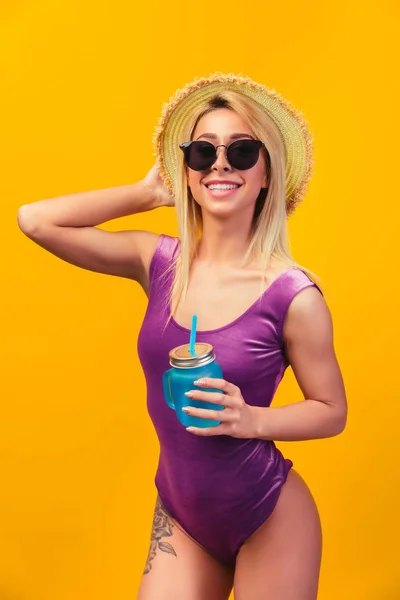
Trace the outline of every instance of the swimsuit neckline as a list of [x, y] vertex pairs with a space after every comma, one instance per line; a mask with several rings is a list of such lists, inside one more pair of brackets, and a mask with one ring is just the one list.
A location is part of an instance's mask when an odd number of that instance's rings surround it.
[[[234, 326], [251, 313], [256, 307], [268, 294], [273, 287], [282, 279], [289, 273], [294, 270], [301, 270], [297, 267], [291, 267], [283, 272], [272, 281], [271, 283], [255, 301], [242, 313], [232, 321], [220, 327], [212, 329], [204, 330], [197, 330], [196, 334], [211, 334], [220, 332]], [[170, 322], [178, 329], [187, 333], [190, 333], [190, 329], [183, 326], [177, 322], [172, 315]], [[170, 303], [168, 303], [169, 312], [171, 310]]]

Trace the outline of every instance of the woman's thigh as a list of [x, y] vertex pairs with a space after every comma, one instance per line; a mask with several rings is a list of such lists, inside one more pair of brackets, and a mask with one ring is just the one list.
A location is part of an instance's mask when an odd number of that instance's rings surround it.
[[322, 547], [322, 537], [320, 520], [314, 500], [305, 482], [295, 471], [291, 470], [283, 487], [277, 504], [272, 514], [267, 520], [245, 543], [241, 548], [237, 558], [234, 584], [235, 600], [264, 600], [269, 597], [278, 600], [316, 600], [317, 596]]
[[170, 516], [157, 498], [151, 537], [150, 547], [138, 595], [137, 600], [176, 600], [181, 598], [187, 600], [228, 600], [233, 584], [233, 569], [221, 564], [209, 554], [182, 529]]

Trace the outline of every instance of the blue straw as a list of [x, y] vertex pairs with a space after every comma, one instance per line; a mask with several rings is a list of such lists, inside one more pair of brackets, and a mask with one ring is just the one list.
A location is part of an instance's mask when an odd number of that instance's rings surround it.
[[195, 349], [196, 334], [197, 322], [197, 315], [193, 315], [192, 320], [191, 332], [190, 337], [190, 346], [189, 351], [192, 356], [196, 356]]

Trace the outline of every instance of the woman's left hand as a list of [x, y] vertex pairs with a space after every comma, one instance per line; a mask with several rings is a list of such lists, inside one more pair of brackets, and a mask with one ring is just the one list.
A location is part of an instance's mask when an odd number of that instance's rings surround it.
[[210, 402], [224, 406], [224, 410], [213, 410], [190, 407], [184, 407], [184, 411], [191, 416], [212, 420], [221, 421], [219, 425], [206, 428], [190, 427], [186, 429], [196, 435], [203, 436], [228, 435], [237, 438], [256, 438], [256, 419], [257, 407], [252, 407], [245, 402], [242, 396], [240, 389], [235, 385], [223, 379], [211, 378], [204, 378], [194, 383], [199, 387], [212, 388], [222, 390], [223, 394], [216, 392], [207, 392], [200, 390], [192, 390], [185, 395], [195, 400]]

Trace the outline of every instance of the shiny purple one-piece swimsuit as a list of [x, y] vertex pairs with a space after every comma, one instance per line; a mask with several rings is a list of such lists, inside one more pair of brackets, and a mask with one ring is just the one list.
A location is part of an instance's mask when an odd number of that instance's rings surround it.
[[[233, 563], [242, 544], [272, 513], [292, 464], [290, 460], [284, 458], [273, 442], [259, 439], [239, 439], [228, 436], [199, 437], [189, 432], [178, 422], [175, 412], [167, 406], [163, 393], [162, 373], [170, 368], [168, 352], [173, 348], [189, 342], [190, 331], [173, 320], [165, 327], [169, 312], [168, 297], [174, 272], [165, 273], [180, 246], [179, 239], [161, 234], [150, 266], [150, 290], [148, 306], [138, 338], [138, 353], [147, 383], [147, 407], [160, 443], [160, 457], [155, 481], [162, 504], [183, 529], [212, 555], [222, 562]], [[197, 332], [197, 341], [211, 343], [226, 380], [238, 386], [247, 404], [268, 407], [289, 363], [284, 353], [282, 332], [284, 319], [290, 303], [298, 292], [309, 286], [319, 287], [299, 268], [291, 268], [276, 278], [259, 299], [234, 321], [217, 329]]]

